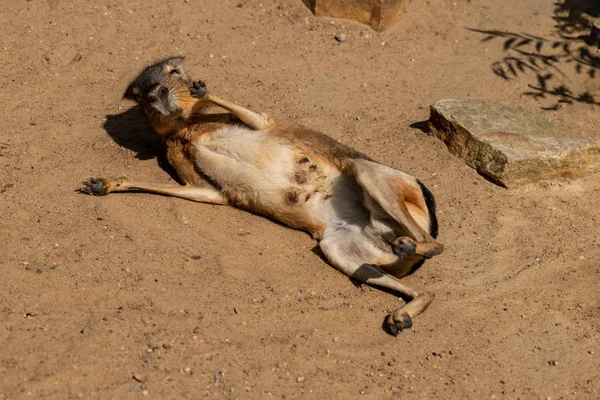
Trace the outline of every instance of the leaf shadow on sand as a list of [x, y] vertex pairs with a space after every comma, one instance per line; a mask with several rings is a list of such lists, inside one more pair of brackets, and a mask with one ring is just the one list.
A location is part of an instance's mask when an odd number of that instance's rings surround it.
[[495, 75], [507, 81], [529, 74], [535, 76], [536, 83], [528, 85], [527, 89], [523, 94], [538, 100], [550, 98], [556, 101], [544, 110], [558, 110], [561, 103], [570, 104], [577, 102], [600, 106], [600, 93], [595, 93], [585, 90], [577, 90], [568, 86], [566, 68], [573, 68], [577, 74], [586, 74], [589, 79], [596, 79], [600, 73], [600, 52], [596, 49], [600, 44], [600, 34], [593, 25], [592, 19], [600, 16], [600, 1], [592, 0], [568, 0], [564, 3], [555, 3], [553, 18], [556, 24], [558, 39], [541, 37], [524, 33], [519, 33], [496, 30], [481, 30], [467, 27], [468, 30], [485, 35], [481, 42], [500, 42], [506, 55], [502, 59], [492, 63], [491, 68]]

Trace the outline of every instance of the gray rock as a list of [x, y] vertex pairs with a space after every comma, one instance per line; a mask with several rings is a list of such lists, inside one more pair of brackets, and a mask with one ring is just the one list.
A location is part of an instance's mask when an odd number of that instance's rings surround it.
[[445, 142], [451, 152], [480, 173], [499, 185], [509, 188], [535, 181], [561, 177], [574, 178], [600, 171], [600, 142], [556, 136], [552, 124], [539, 116], [519, 109], [481, 101], [448, 99], [440, 101], [430, 107], [429, 127], [432, 134]]

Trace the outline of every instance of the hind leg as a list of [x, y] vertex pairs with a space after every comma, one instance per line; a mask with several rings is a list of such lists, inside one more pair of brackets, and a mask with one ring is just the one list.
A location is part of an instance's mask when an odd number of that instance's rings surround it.
[[386, 317], [383, 326], [386, 331], [395, 336], [401, 331], [412, 326], [412, 318], [425, 310], [435, 297], [432, 293], [425, 291], [417, 291], [403, 284], [382, 269], [379, 265], [392, 266], [402, 261], [390, 251], [386, 252], [376, 245], [358, 229], [346, 228], [326, 231], [323, 239], [320, 243], [320, 247], [331, 264], [346, 275], [362, 282], [375, 286], [388, 289], [410, 299], [403, 307], [395, 310]]
[[378, 220], [379, 226], [384, 221], [388, 221], [386, 226], [400, 235], [391, 241], [394, 252], [400, 256], [419, 256], [430, 258], [442, 252], [444, 246], [432, 237], [429, 231], [430, 217], [428, 208], [421, 187], [414, 177], [386, 166], [362, 159], [356, 159], [353, 167], [356, 180], [365, 193], [365, 202], [372, 214], [372, 220]]
[[228, 203], [227, 199], [217, 190], [211, 187], [198, 187], [191, 185], [180, 185], [160, 184], [145, 182], [135, 181], [129, 178], [122, 177], [117, 179], [103, 178], [92, 178], [82, 182], [82, 187], [77, 190], [81, 193], [102, 196], [115, 192], [143, 192], [159, 194], [167, 196], [177, 197], [189, 200], [205, 203], [223, 205]]

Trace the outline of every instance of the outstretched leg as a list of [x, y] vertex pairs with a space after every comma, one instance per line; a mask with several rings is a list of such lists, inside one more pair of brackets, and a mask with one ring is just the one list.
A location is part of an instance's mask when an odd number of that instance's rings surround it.
[[205, 203], [216, 204], [220, 205], [227, 204], [227, 201], [220, 192], [213, 188], [209, 187], [198, 187], [190, 185], [175, 185], [159, 184], [144, 182], [137, 182], [129, 178], [123, 177], [115, 179], [99, 178], [92, 178], [86, 181], [82, 182], [83, 187], [78, 190], [82, 193], [97, 195], [106, 195], [113, 192], [144, 192], [160, 194]]
[[392, 239], [392, 247], [395, 253], [401, 256], [419, 256], [430, 258], [443, 252], [443, 245], [435, 240], [430, 233], [431, 216], [421, 188], [417, 180], [409, 175], [377, 163], [361, 159], [356, 159], [353, 167], [356, 180], [365, 192], [365, 202], [372, 214], [372, 221], [377, 221], [374, 225], [381, 224], [385, 221], [394, 220], [389, 226], [395, 233], [407, 235]]
[[410, 299], [403, 307], [395, 310], [386, 317], [383, 325], [385, 330], [396, 337], [400, 330], [412, 327], [412, 318], [425, 310], [435, 297], [432, 293], [425, 291], [418, 292], [401, 283], [377, 265], [392, 266], [402, 260], [391, 252], [386, 252], [376, 245], [358, 229], [345, 227], [334, 230], [328, 230], [320, 244], [321, 249], [331, 264], [348, 276], [368, 284], [388, 289]]
[[220, 106], [234, 115], [245, 124], [255, 130], [261, 130], [266, 129], [272, 126], [274, 122], [268, 115], [256, 113], [252, 111], [220, 98], [206, 91], [206, 86], [203, 81], [195, 81], [190, 89], [190, 94], [194, 97], [200, 99], [202, 104], [211, 103]]

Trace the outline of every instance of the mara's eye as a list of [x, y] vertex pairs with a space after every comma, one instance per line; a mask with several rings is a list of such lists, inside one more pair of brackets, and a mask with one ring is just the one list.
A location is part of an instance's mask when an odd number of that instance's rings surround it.
[[170, 74], [175, 74], [182, 75], [182, 71], [178, 68], [173, 68], [170, 72]]
[[149, 97], [149, 101], [152, 103], [156, 102], [159, 99], [156, 96], [152, 95], [150, 96]]

